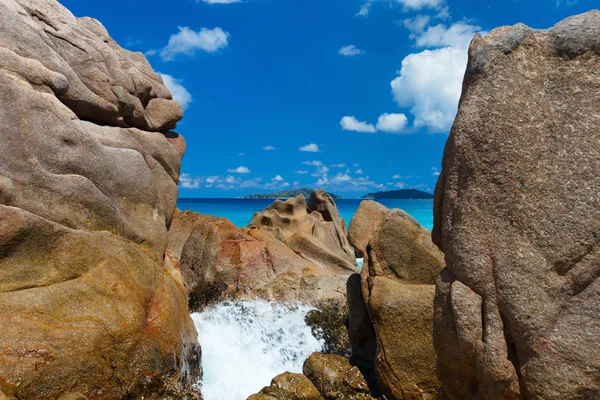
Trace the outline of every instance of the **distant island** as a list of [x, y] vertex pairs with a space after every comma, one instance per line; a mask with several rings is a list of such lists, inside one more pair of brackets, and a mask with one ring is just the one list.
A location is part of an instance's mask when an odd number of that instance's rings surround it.
[[[310, 195], [315, 189], [303, 188], [298, 189], [288, 190], [271, 193], [261, 194], [253, 194], [241, 197], [247, 199], [284, 199], [296, 197], [301, 194], [308, 199]], [[343, 199], [343, 197], [331, 193], [327, 193], [334, 199]]]
[[433, 199], [433, 195], [429, 193], [415, 189], [403, 189], [399, 190], [395, 190], [371, 193], [361, 197], [361, 199], [371, 199], [375, 200], [380, 199]]

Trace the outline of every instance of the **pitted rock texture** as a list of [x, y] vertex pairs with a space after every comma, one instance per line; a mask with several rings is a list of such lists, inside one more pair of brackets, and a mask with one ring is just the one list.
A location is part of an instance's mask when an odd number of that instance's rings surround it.
[[443, 167], [435, 192], [435, 219], [433, 239], [446, 254], [447, 268], [438, 279], [435, 306], [434, 341], [438, 359], [438, 370], [445, 398], [454, 399], [484, 398], [489, 399], [600, 399], [600, 318], [600, 174], [600, 12], [596, 10], [569, 18], [546, 30], [533, 30], [521, 25], [496, 29], [483, 38], [478, 35], [472, 41], [458, 114], [444, 152]]
[[188, 313], [187, 294], [177, 263], [165, 255], [169, 227], [176, 204], [180, 163], [186, 143], [176, 132], [165, 132], [182, 116], [178, 105], [142, 55], [119, 48], [99, 22], [89, 18], [77, 18], [53, 0], [0, 0], [0, 201], [0, 382], [0, 391], [9, 398], [54, 399], [76, 392], [90, 399], [174, 396], [188, 383], [195, 382], [200, 373], [200, 353], [196, 332]]
[[439, 384], [436, 374], [436, 359], [432, 341], [434, 283], [437, 276], [444, 267], [443, 254], [431, 241], [429, 232], [402, 210], [387, 208], [373, 201], [363, 201], [350, 223], [350, 240], [365, 257], [361, 276], [355, 275], [348, 280], [349, 334], [352, 350], [352, 362], [361, 369], [374, 394], [396, 399], [435, 399], [438, 393]]
[[354, 251], [348, 240], [345, 222], [341, 217], [332, 197], [320, 189], [312, 193], [307, 205], [306, 200], [303, 195], [283, 201], [277, 200], [270, 206], [253, 216], [248, 228], [265, 230], [288, 245], [302, 256], [318, 264], [337, 264], [350, 270], [357, 264]]

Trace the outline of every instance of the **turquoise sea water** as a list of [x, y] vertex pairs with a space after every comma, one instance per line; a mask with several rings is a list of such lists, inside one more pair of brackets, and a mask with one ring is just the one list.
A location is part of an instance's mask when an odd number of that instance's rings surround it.
[[[263, 209], [273, 203], [273, 199], [237, 199], [227, 198], [223, 199], [205, 198], [196, 199], [186, 198], [180, 198], [177, 203], [177, 207], [182, 210], [190, 210], [195, 212], [227, 218], [234, 224], [239, 227], [246, 227], [250, 221], [254, 213]], [[379, 200], [380, 203], [389, 208], [400, 208], [408, 213], [427, 229], [431, 230], [433, 226], [433, 200]], [[348, 225], [352, 217], [358, 208], [362, 200], [356, 199], [340, 199], [335, 201], [342, 217]]]

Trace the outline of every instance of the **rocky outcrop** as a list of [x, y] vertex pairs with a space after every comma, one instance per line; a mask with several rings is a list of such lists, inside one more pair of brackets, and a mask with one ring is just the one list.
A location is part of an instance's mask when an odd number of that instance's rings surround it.
[[248, 228], [264, 230], [286, 244], [303, 257], [309, 259], [315, 264], [324, 265], [337, 264], [344, 267], [357, 265], [354, 251], [348, 240], [345, 222], [340, 216], [332, 197], [321, 190], [313, 191], [307, 204], [303, 195], [283, 201], [277, 200], [270, 206], [253, 216]]
[[189, 293], [192, 309], [198, 310], [209, 304], [227, 299], [233, 300], [258, 298], [267, 300], [294, 301], [315, 305], [327, 300], [333, 300], [338, 303], [345, 303], [345, 283], [349, 275], [358, 270], [351, 266], [332, 264], [315, 264], [299, 255], [283, 243], [267, 232], [257, 229], [239, 229], [226, 219], [187, 212], [176, 212], [169, 233], [170, 239], [168, 253], [180, 260], [182, 272]]
[[319, 391], [324, 398], [328, 400], [342, 399], [351, 400], [365, 400], [372, 399], [368, 385], [359, 369], [351, 364], [347, 358], [333, 354], [323, 354], [315, 352], [304, 362], [303, 369], [303, 373], [313, 384]]
[[307, 377], [301, 374], [297, 374], [289, 372], [286, 372], [275, 377], [269, 386], [264, 388], [258, 393], [250, 396], [247, 400], [279, 400], [283, 399], [290, 400], [323, 400], [323, 398], [319, 392]]
[[0, 389], [7, 397], [52, 399], [76, 392], [89, 398], [156, 397], [180, 391], [181, 385], [196, 379], [200, 373], [199, 352], [195, 329], [188, 313], [187, 298], [180, 271], [165, 255], [167, 232], [176, 203], [180, 161], [186, 144], [181, 136], [169, 131], [181, 117], [181, 109], [142, 55], [119, 48], [99, 22], [89, 18], [76, 18], [57, 2], [49, 0], [1, 0], [0, 5], [0, 157], [0, 347]]
[[600, 11], [593, 11], [564, 20], [546, 31], [531, 29], [521, 24], [496, 29], [483, 38], [478, 35], [472, 40], [459, 110], [444, 153], [443, 168], [435, 192], [435, 220], [433, 238], [446, 254], [447, 268], [438, 278], [435, 304], [434, 341], [444, 399], [476, 399], [589, 399], [600, 398], [600, 319], [600, 278], [600, 174], [600, 93], [598, 86], [600, 55]]
[[395, 209], [390, 210], [371, 201], [363, 201], [350, 224], [351, 240], [358, 250], [364, 254], [365, 259], [360, 279], [357, 274], [348, 280], [348, 301], [350, 317], [349, 332], [353, 355], [352, 362], [362, 370], [374, 394], [384, 394], [387, 398], [408, 399], [436, 399], [439, 385], [435, 370], [436, 360], [432, 342], [434, 284], [437, 276], [444, 267], [443, 254], [431, 241], [429, 232], [403, 211]]

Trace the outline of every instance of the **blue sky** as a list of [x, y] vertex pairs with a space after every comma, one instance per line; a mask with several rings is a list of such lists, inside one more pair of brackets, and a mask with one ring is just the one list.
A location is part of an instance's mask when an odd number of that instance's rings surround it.
[[455, 114], [466, 60], [466, 48], [474, 33], [521, 22], [535, 28], [546, 28], [571, 15], [599, 7], [597, 0], [499, 0], [477, 1], [426, 0], [172, 0], [116, 1], [62, 0], [76, 16], [91, 16], [101, 21], [115, 40], [130, 50], [143, 52], [186, 110], [177, 130], [187, 139], [188, 147], [182, 166], [181, 197], [229, 197], [301, 187], [320, 187], [347, 197], [357, 197], [371, 191], [411, 188], [433, 191], [445, 143]]

